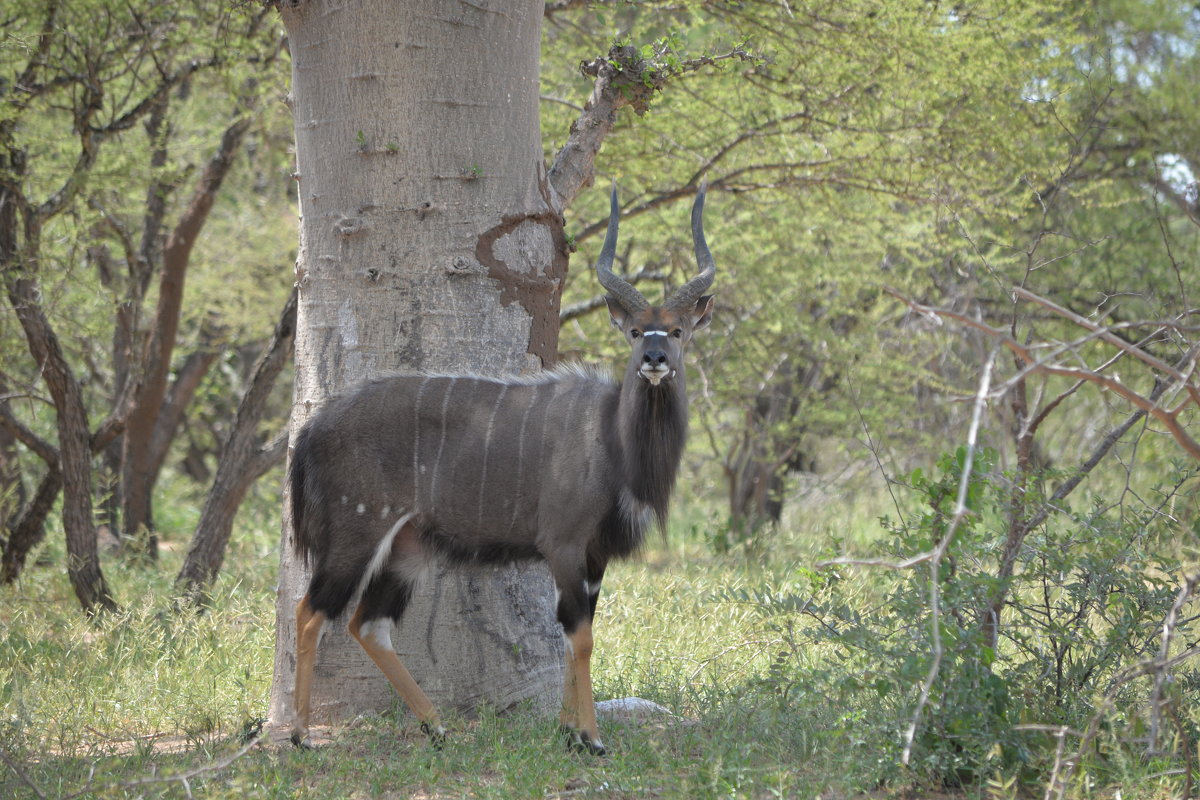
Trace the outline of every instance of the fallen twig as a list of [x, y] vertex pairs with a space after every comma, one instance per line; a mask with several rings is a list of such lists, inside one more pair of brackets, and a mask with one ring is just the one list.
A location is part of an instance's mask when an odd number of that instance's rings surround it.
[[178, 782], [182, 786], [187, 797], [192, 799], [191, 780], [201, 776], [222, 771], [228, 767], [258, 745], [264, 739], [261, 732], [250, 739], [246, 744], [230, 755], [219, 761], [204, 764], [182, 772], [165, 775], [154, 774], [127, 781], [115, 782], [105, 787], [98, 787], [89, 782], [80, 790], [72, 794], [64, 796], [63, 800], [72, 800], [76, 798], [93, 795], [106, 789], [128, 789], [153, 784]]
[[17, 776], [23, 782], [40, 798], [45, 798], [46, 796], [41, 790], [9, 755], [3, 748], [0, 748], [0, 758]]

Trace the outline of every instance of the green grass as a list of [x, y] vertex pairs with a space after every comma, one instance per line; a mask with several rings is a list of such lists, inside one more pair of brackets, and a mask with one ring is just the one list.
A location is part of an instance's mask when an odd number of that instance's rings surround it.
[[[746, 702], [770, 666], [778, 639], [751, 606], [716, 600], [721, 590], [759, 583], [768, 574], [785, 581], [790, 562], [804, 559], [808, 544], [783, 537], [765, 562], [762, 554], [736, 551], [713, 557], [701, 537], [682, 533], [666, 543], [656, 540], [642, 559], [611, 568], [597, 619], [594, 669], [597, 698], [637, 696], [661, 703], [680, 716], [676, 722], [603, 726], [612, 754], [602, 760], [569, 753], [556, 734], [557, 723], [524, 711], [451, 721], [449, 742], [440, 752], [431, 748], [397, 704], [391, 713], [337, 730], [332, 744], [311, 753], [270, 746], [250, 751], [219, 772], [187, 780], [192, 795], [211, 797], [427, 797], [652, 796], [674, 797], [789, 796], [815, 780], [802, 766], [811, 760], [828, 708], [793, 714], [760, 699]], [[272, 666], [276, 522], [260, 507], [248, 514], [232, 546], [211, 607], [203, 613], [175, 613], [170, 606], [170, 581], [182, 556], [186, 534], [168, 535], [159, 565], [146, 568], [107, 558], [104, 567], [125, 613], [92, 623], [80, 617], [61, 567], [61, 547], [51, 540], [17, 587], [5, 589], [0, 611], [0, 701], [3, 707], [0, 747], [46, 796], [187, 796], [182, 781], [129, 785], [148, 776], [180, 774], [237, 752], [242, 731], [266, 714]], [[0, 796], [36, 796], [9, 767], [0, 771]], [[706, 525], [680, 520], [676, 528], [690, 530]]]
[[[1013, 776], [998, 768], [995, 778], [949, 796], [896, 765], [900, 726], [879, 708], [824, 694], [821, 687], [858, 678], [836, 673], [856, 669], [831, 649], [798, 649], [781, 619], [739, 596], [803, 592], [807, 567], [829, 553], [831, 537], [855, 549], [878, 535], [876, 517], [891, 501], [874, 499], [853, 510], [813, 511], [802, 525], [790, 519], [766, 544], [714, 553], [708, 533], [716, 523], [703, 510], [683, 508], [666, 543], [655, 539], [642, 558], [610, 569], [596, 622], [595, 686], [598, 699], [639, 696], [669, 707], [678, 718], [637, 724], [601, 723], [610, 755], [602, 759], [569, 753], [556, 732], [557, 722], [523, 711], [448, 720], [449, 738], [442, 750], [431, 747], [397, 702], [387, 714], [353, 721], [335, 731], [332, 743], [311, 752], [267, 743], [240, 754], [243, 733], [266, 715], [272, 665], [278, 526], [273, 500], [263, 496], [247, 506], [209, 610], [179, 614], [170, 608], [170, 584], [186, 545], [189, 511], [182, 500], [173, 511], [180, 520], [157, 566], [131, 566], [107, 557], [105, 568], [125, 613], [92, 623], [81, 617], [62, 569], [61, 545], [49, 541], [18, 586], [0, 589], [0, 750], [0, 797], [91, 797], [448, 798], [1005, 797], [1041, 793], [1037, 780], [1009, 785]], [[1166, 798], [1181, 785], [1178, 775], [1149, 777], [1170, 768], [1129, 758], [1111, 761], [1096, 786], [1125, 786], [1125, 797]], [[864, 569], [843, 577], [865, 614], [879, 599], [878, 574]], [[1112, 797], [1097, 789], [1080, 797]]]

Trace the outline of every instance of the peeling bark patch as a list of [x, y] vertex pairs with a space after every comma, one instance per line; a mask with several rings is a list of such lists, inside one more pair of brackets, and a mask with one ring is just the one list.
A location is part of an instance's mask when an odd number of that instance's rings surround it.
[[[545, 212], [504, 216], [498, 225], [483, 233], [476, 242], [475, 259], [487, 269], [487, 276], [500, 284], [500, 303], [506, 307], [515, 301], [530, 315], [531, 321], [527, 352], [539, 358], [544, 369], [553, 366], [557, 357], [558, 319], [562, 282], [566, 274], [569, 254], [562, 216], [553, 210], [548, 184], [543, 173], [538, 183], [546, 206]], [[495, 254], [495, 244], [526, 222], [546, 227], [551, 235], [552, 245], [551, 260], [540, 276], [536, 264], [528, 273], [513, 269]]]

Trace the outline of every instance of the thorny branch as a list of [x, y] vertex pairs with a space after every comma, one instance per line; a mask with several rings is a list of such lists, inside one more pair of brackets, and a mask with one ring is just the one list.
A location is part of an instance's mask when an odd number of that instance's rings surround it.
[[931, 622], [934, 650], [932, 663], [922, 687], [919, 699], [906, 733], [901, 762], [906, 767], [910, 762], [916, 732], [932, 687], [940, 670], [943, 651], [940, 634], [940, 564], [962, 521], [970, 512], [966, 504], [970, 478], [972, 473], [978, 432], [989, 392], [992, 369], [997, 353], [994, 348], [985, 363], [977, 392], [967, 439], [967, 449], [962, 468], [954, 512], [946, 533], [933, 552], [930, 561], [930, 594], [932, 614]]
[[45, 794], [29, 777], [21, 768], [19, 764], [13, 760], [3, 748], [0, 748], [0, 758], [17, 776], [24, 783], [40, 798], [46, 798]]
[[[165, 775], [154, 774], [128, 781], [119, 782], [108, 787], [95, 786], [90, 780], [82, 789], [64, 797], [65, 800], [95, 795], [99, 789], [131, 789], [137, 787], [161, 783], [180, 783], [187, 797], [192, 798], [191, 781], [195, 778], [222, 771], [256, 747], [264, 738], [260, 731], [251, 737], [241, 748], [219, 761], [204, 764], [182, 772]], [[48, 797], [41, 789], [1, 747], [0, 758], [34, 793], [39, 798]]]
[[1165, 373], [1177, 381], [1187, 392], [1192, 401], [1200, 406], [1200, 389], [1189, 382], [1188, 376], [1176, 368], [1151, 355], [1143, 349], [1108, 331], [1102, 326], [1098, 325], [1068, 309], [1064, 308], [1021, 287], [1013, 287], [1013, 294], [1040, 305], [1097, 335], [1101, 339], [1145, 362], [1152, 368]]
[[[1170, 647], [1173, 640], [1183, 607], [1193, 595], [1197, 586], [1200, 582], [1200, 571], [1188, 575], [1163, 623], [1159, 655], [1157, 661], [1158, 665], [1168, 663]], [[1156, 751], [1163, 704], [1163, 689], [1168, 677], [1166, 669], [1156, 669], [1150, 705], [1151, 709], [1150, 750]]]
[[[1080, 742], [1076, 751], [1062, 762], [1065, 768], [1061, 774], [1056, 771], [1047, 787], [1046, 800], [1050, 800], [1052, 794], [1060, 800], [1064, 797], [1074, 771], [1098, 734], [1105, 715], [1113, 709], [1116, 697], [1124, 685], [1140, 677], [1152, 675], [1157, 679], [1179, 664], [1200, 654], [1200, 647], [1191, 647], [1169, 658], [1164, 658], [1161, 654], [1128, 667], [1115, 675], [1103, 697], [1098, 703], [1086, 730], [1080, 734]], [[1174, 624], [1173, 620], [1177, 619], [1177, 611], [1191, 596], [1196, 585], [1200, 580], [1200, 574], [1189, 575], [1163, 627]], [[1169, 640], [1164, 642], [1169, 647]]]

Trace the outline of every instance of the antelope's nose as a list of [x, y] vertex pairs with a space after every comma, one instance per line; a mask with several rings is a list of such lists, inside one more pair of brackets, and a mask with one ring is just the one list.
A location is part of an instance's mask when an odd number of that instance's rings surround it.
[[644, 363], [651, 366], [666, 365], [667, 357], [664, 351], [657, 349], [646, 351], [643, 357]]

